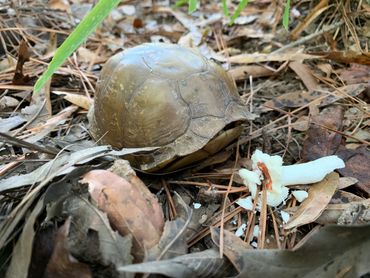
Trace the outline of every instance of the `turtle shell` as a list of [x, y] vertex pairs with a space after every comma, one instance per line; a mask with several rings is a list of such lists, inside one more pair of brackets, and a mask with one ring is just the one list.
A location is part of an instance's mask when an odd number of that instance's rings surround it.
[[189, 155], [204, 147], [211, 139], [227, 125], [233, 122], [252, 118], [246, 106], [241, 103], [236, 87], [233, 81], [221, 67], [214, 62], [209, 60], [194, 50], [177, 45], [160, 43], [147, 43], [121, 52], [110, 58], [104, 66], [98, 81], [94, 101], [94, 110], [92, 115], [91, 130], [93, 137], [101, 143], [111, 145], [115, 148], [161, 147], [142, 161], [136, 161], [142, 169], [149, 169], [178, 157]]

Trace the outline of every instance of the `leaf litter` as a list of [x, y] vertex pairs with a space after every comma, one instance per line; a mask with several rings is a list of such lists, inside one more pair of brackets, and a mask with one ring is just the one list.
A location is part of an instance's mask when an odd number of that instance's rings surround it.
[[[357, 277], [368, 273], [370, 211], [369, 206], [370, 180], [369, 141], [369, 63], [368, 40], [369, 4], [365, 1], [345, 1], [339, 5], [331, 1], [298, 1], [291, 4], [290, 33], [281, 26], [282, 6], [273, 1], [250, 2], [232, 27], [216, 2], [201, 2], [197, 11], [189, 15], [186, 7], [174, 8], [165, 1], [154, 4], [150, 1], [123, 1], [79, 50], [65, 62], [39, 96], [32, 94], [32, 87], [57, 48], [91, 7], [91, 3], [60, 0], [51, 1], [46, 5], [41, 1], [25, 1], [22, 6], [12, 5], [10, 0], [0, 4], [0, 33], [2, 40], [0, 47], [0, 270], [0, 277], [131, 277], [134, 273], [159, 274], [175, 277], [226, 277], [283, 276]], [[148, 175], [122, 165], [124, 155], [151, 151], [153, 148], [116, 151], [107, 146], [96, 146], [89, 136], [87, 116], [101, 67], [108, 58], [119, 50], [149, 41], [154, 42], [170, 42], [198, 48], [206, 57], [216, 60], [226, 68], [237, 83], [241, 97], [259, 117], [247, 127], [237, 143], [194, 167], [168, 175]], [[255, 149], [282, 156], [286, 164], [295, 164], [329, 155], [339, 155], [347, 166], [314, 185], [290, 185], [289, 190], [308, 192], [308, 197], [300, 203], [292, 194], [278, 207], [262, 206], [262, 210], [256, 210], [257, 203], [236, 172], [241, 168], [251, 169], [251, 156]], [[239, 207], [237, 200], [250, 197], [248, 209]], [[91, 184], [100, 183], [93, 193], [89, 192], [86, 176]], [[284, 212], [290, 215], [288, 223], [280, 217]], [[233, 234], [242, 226], [246, 228], [237, 237]], [[233, 12], [237, 5], [230, 1], [228, 8]], [[190, 208], [199, 203], [200, 209]]]

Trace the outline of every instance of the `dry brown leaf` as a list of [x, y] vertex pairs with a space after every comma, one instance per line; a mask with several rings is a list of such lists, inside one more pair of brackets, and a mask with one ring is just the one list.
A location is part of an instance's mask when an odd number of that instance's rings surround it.
[[312, 72], [308, 66], [304, 64], [300, 61], [294, 61], [290, 63], [289, 62], [289, 67], [298, 75], [309, 91], [313, 91], [317, 89], [318, 87], [318, 83], [312, 73]]
[[85, 62], [86, 63], [90, 63], [91, 61], [98, 62], [104, 62], [101, 57], [97, 56], [98, 55], [94, 52], [84, 47], [79, 47], [78, 50], [78, 55], [79, 61]]
[[221, 259], [216, 249], [211, 248], [200, 252], [195, 252], [175, 257], [171, 259], [156, 261], [152, 261], [144, 263], [127, 265], [118, 268], [118, 271], [128, 273], [145, 273], [144, 277], [171, 277], [175, 278], [204, 277], [220, 278], [227, 277], [235, 277], [237, 273], [232, 265], [227, 258], [223, 257]]
[[307, 54], [303, 53], [299, 53], [295, 52], [295, 53], [290, 52], [288, 53], [264, 54], [265, 53], [244, 54], [236, 55], [229, 58], [228, 60], [230, 63], [239, 64], [246, 64], [263, 62], [274, 61], [280, 62], [289, 61], [299, 61], [307, 59], [315, 59], [320, 58], [320, 56]]
[[232, 39], [241, 38], [239, 37], [257, 38], [261, 38], [263, 37], [267, 39], [266, 37], [271, 37], [272, 39], [272, 35], [266, 34], [266, 32], [264, 32], [263, 28], [255, 25], [253, 26], [243, 26], [243, 28], [238, 28], [235, 32], [232, 37]]
[[249, 65], [247, 66], [239, 66], [235, 67], [228, 71], [228, 73], [232, 76], [234, 80], [238, 81], [248, 79], [250, 75], [254, 78], [258, 77], [262, 77], [271, 76], [275, 74], [276, 73], [272, 70], [268, 68], [258, 65]]
[[238, 262], [243, 268], [238, 277], [282, 277], [286, 278], [299, 277], [331, 277], [361, 277], [370, 271], [369, 256], [370, 258], [370, 225], [353, 226], [351, 225], [342, 226], [336, 225], [330, 225], [322, 227], [318, 226], [313, 229], [291, 250], [254, 250], [248, 249], [242, 250], [236, 249], [237, 253], [239, 250]]
[[[330, 77], [331, 73], [332, 75], [333, 69], [333, 68], [331, 64], [327, 63], [319, 63], [321, 64], [317, 64], [316, 67], [324, 73], [326, 77]], [[356, 82], [359, 83], [363, 83], [361, 82]]]
[[314, 55], [323, 56], [320, 58], [325, 59], [327, 59], [335, 61], [339, 63], [351, 64], [352, 63], [367, 65], [370, 65], [370, 52], [365, 52], [345, 51], [347, 52], [339, 51], [334, 51], [332, 52], [310, 52], [310, 54]]
[[341, 175], [358, 179], [358, 183], [355, 186], [370, 195], [370, 151], [368, 150], [366, 145], [362, 145], [356, 149], [348, 149], [343, 146], [340, 147], [336, 154], [340, 157], [345, 161], [346, 167], [342, 169], [338, 170]]
[[[15, 115], [17, 116], [11, 116], [7, 118], [1, 119], [0, 117], [0, 132], [6, 133], [14, 128], [19, 126], [27, 120], [23, 117], [19, 115]], [[1, 109], [1, 99], [0, 101], [0, 111]]]
[[299, 131], [307, 131], [309, 128], [309, 117], [307, 116], [300, 116], [296, 121], [292, 123], [292, 128]]
[[343, 81], [347, 82], [347, 84], [351, 84], [364, 83], [368, 82], [370, 79], [370, 66], [366, 65], [356, 64], [351, 64], [349, 68], [337, 70], [337, 72]]
[[[249, 249], [253, 249], [250, 245], [242, 240], [233, 233], [227, 230], [224, 230], [223, 241], [224, 239], [224, 252], [226, 256], [237, 270], [241, 272], [243, 268], [242, 262], [240, 260], [240, 253], [244, 251]], [[211, 235], [214, 245], [215, 243], [218, 247], [219, 246], [220, 240], [220, 229], [212, 227], [211, 228]]]
[[27, 142], [34, 143], [40, 140], [54, 130], [54, 128], [65, 123], [65, 122], [78, 108], [77, 106], [71, 105], [62, 110], [56, 115], [51, 118], [50, 118], [45, 122], [33, 127], [26, 130], [25, 135], [19, 136], [19, 138], [28, 140], [27, 141]]
[[[82, 182], [89, 184], [89, 189], [91, 197], [97, 204], [99, 209], [107, 213], [110, 222], [113, 228], [123, 235], [131, 234], [133, 238], [133, 254], [138, 261], [143, 258], [147, 250], [157, 244], [162, 234], [164, 224], [163, 213], [158, 201], [155, 197], [139, 179], [138, 177], [132, 179], [130, 183], [124, 179], [113, 173], [105, 170], [93, 170], [84, 175]], [[135, 184], [133, 184], [132, 180], [135, 180]]]
[[[363, 198], [359, 196], [349, 192], [342, 190], [338, 190], [333, 196], [330, 202], [332, 204], [343, 203], [356, 202], [360, 202], [364, 200]], [[339, 186], [339, 183], [338, 184]]]
[[62, 95], [64, 99], [84, 109], [88, 110], [91, 106], [93, 102], [93, 100], [84, 95], [71, 93], [67, 92], [59, 91], [53, 91], [51, 92], [57, 95]]
[[352, 177], [341, 177], [339, 180], [338, 189], [343, 189], [353, 185], [357, 183], [359, 181], [356, 178]]
[[310, 188], [308, 192], [308, 197], [303, 202], [295, 213], [290, 219], [288, 223], [284, 227], [284, 229], [290, 229], [307, 224], [314, 222], [321, 214], [327, 206], [329, 202], [334, 194], [338, 186], [339, 179], [339, 175], [334, 172], [325, 177], [323, 181], [313, 184]]
[[68, 249], [68, 243], [67, 239], [69, 232], [71, 221], [69, 217], [64, 224], [64, 225], [59, 228], [55, 241], [54, 249], [51, 257], [46, 269], [44, 278], [88, 278], [92, 277], [92, 273], [87, 265], [78, 261], [73, 257]]
[[16, 107], [19, 103], [19, 102], [16, 98], [8, 96], [2, 96], [4, 97], [0, 98], [0, 111], [4, 112], [4, 110], [11, 108], [12, 108]]
[[310, 127], [307, 133], [307, 137], [304, 142], [303, 147], [302, 156], [305, 161], [311, 161], [324, 156], [334, 154], [339, 147], [342, 137], [341, 135], [331, 130], [341, 130], [344, 113], [342, 106], [335, 106], [333, 107], [329, 107], [321, 112], [319, 115], [312, 117]]

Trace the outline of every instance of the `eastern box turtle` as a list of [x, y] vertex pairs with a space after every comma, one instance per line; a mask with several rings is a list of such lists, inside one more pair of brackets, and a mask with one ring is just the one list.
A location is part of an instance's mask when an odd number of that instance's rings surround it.
[[160, 43], [147, 43], [121, 52], [111, 57], [103, 67], [100, 78], [97, 84], [91, 120], [91, 132], [94, 138], [103, 144], [109, 144], [115, 148], [160, 147], [150, 154], [135, 156], [129, 159], [133, 165], [142, 169], [152, 171], [165, 168], [172, 170], [200, 160], [218, 151], [240, 135], [240, 126], [228, 131], [220, 133], [227, 126], [231, 123], [253, 119], [253, 115], [248, 112], [248, 107], [242, 104], [234, 82], [222, 68], [214, 62], [209, 60], [194, 50], [177, 45]]

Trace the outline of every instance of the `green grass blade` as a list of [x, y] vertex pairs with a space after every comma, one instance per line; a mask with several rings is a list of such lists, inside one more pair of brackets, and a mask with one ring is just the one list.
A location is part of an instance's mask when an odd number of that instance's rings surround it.
[[83, 19], [78, 25], [75, 30], [71, 33], [63, 43], [57, 50], [47, 69], [37, 81], [34, 87], [34, 91], [35, 93], [39, 92], [46, 82], [58, 68], [87, 38], [101, 23], [113, 8], [118, 5], [121, 0], [100, 0], [95, 6]]
[[191, 13], [195, 11], [196, 11], [197, 7], [197, 2], [199, 1], [195, 0], [189, 0], [189, 13]]
[[242, 10], [245, 8], [249, 1], [247, 0], [243, 0], [241, 1], [240, 1], [234, 13], [231, 18], [230, 23], [230, 25], [234, 24], [235, 19], [238, 18]]
[[290, 7], [290, 0], [287, 0], [284, 10], [283, 21], [283, 26], [284, 26], [287, 31], [288, 29], [289, 23]]
[[188, 2], [188, 0], [178, 0], [177, 2], [176, 0], [175, 7], [178, 7], [176, 8], [186, 5]]
[[230, 17], [229, 10], [227, 5], [226, 0], [222, 0], [222, 5], [224, 16], [228, 18]]

